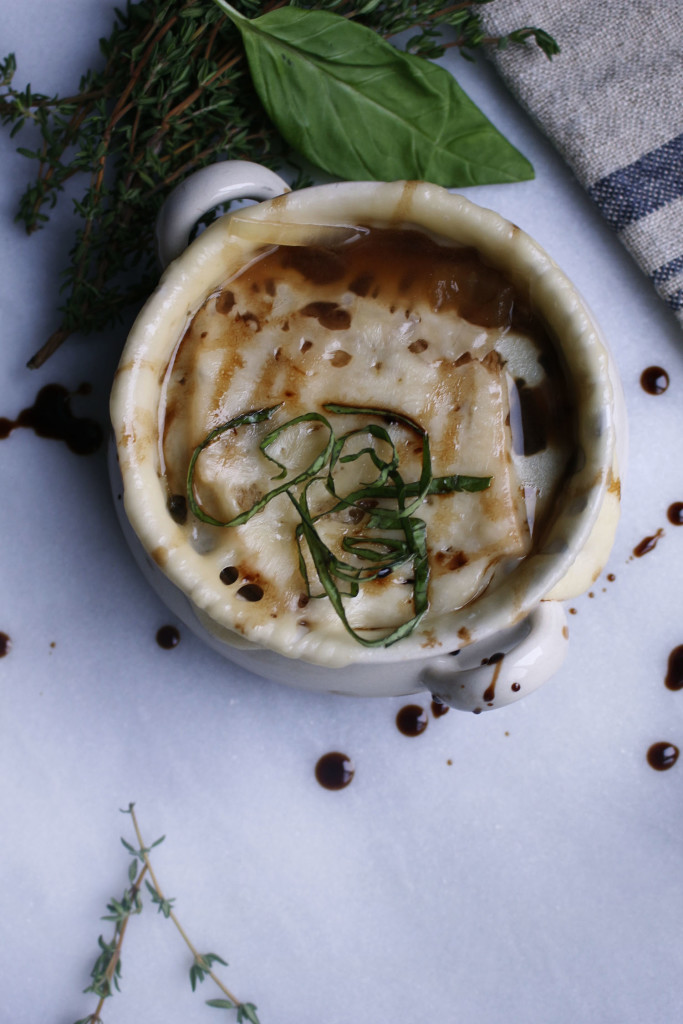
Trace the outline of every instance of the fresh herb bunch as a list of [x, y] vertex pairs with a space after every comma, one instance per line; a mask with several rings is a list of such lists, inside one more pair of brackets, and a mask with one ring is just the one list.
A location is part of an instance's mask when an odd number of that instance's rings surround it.
[[[89, 183], [75, 209], [81, 219], [63, 276], [61, 324], [28, 363], [39, 367], [73, 331], [94, 332], [120, 320], [127, 307], [139, 305], [155, 286], [158, 276], [154, 251], [154, 224], [160, 207], [170, 189], [190, 173], [220, 157], [253, 160], [274, 168], [296, 158], [270, 121], [250, 81], [240, 29], [211, 0], [128, 0], [125, 10], [118, 10], [110, 36], [100, 41], [104, 67], [86, 72], [73, 96], [50, 96], [13, 86], [17, 63], [12, 53], [0, 62], [0, 122], [10, 126], [12, 137], [29, 125], [39, 132], [37, 149], [19, 148], [19, 152], [37, 164], [36, 176], [21, 197], [17, 217], [30, 233], [43, 226], [69, 179], [84, 173]], [[391, 2], [335, 0], [308, 3], [292, 0], [291, 7], [328, 11], [370, 28], [384, 39], [412, 30], [405, 49], [422, 57], [436, 58], [455, 45], [467, 56], [484, 43], [501, 46], [533, 39], [549, 57], [558, 50], [555, 41], [539, 28], [523, 28], [497, 40], [484, 36], [477, 7], [492, 0], [472, 0], [445, 6], [441, 0]], [[284, 5], [273, 1], [235, 0], [236, 13], [252, 19]], [[301, 172], [295, 185], [305, 182]]]
[[[273, 479], [282, 481], [242, 512], [227, 521], [218, 520], [203, 508], [195, 492], [195, 472], [200, 454], [222, 437], [246, 426], [269, 422], [281, 405], [246, 412], [214, 428], [193, 451], [187, 473], [186, 499], [193, 515], [202, 522], [220, 528], [244, 525], [278, 495], [287, 494], [300, 519], [295, 531], [300, 572], [309, 598], [327, 597], [347, 632], [360, 644], [367, 647], [388, 647], [413, 632], [429, 609], [428, 593], [430, 574], [425, 521], [414, 514], [428, 496], [487, 490], [492, 478], [457, 475], [437, 477], [433, 475], [428, 433], [414, 420], [400, 413], [383, 409], [326, 403], [323, 411], [340, 416], [354, 415], [369, 418], [370, 422], [337, 436], [328, 418], [317, 412], [304, 413], [275, 427], [264, 436], [258, 447], [262, 454], [280, 470]], [[377, 639], [369, 639], [353, 629], [347, 618], [343, 597], [357, 597], [361, 583], [384, 578], [406, 563], [411, 563], [413, 587], [413, 616]], [[303, 423], [313, 423], [326, 431], [327, 441], [309, 465], [294, 476], [267, 451], [286, 431]], [[342, 551], [358, 560], [353, 564], [338, 556], [327, 546], [316, 526], [322, 519], [352, 508], [367, 520], [367, 529], [373, 532], [343, 538]], [[421, 469], [419, 481], [405, 481], [401, 475], [397, 448], [386, 428], [372, 421], [377, 419], [386, 424], [397, 423], [418, 435], [421, 443]], [[366, 457], [378, 474], [342, 497], [336, 490], [335, 471], [342, 464], [354, 462]], [[333, 501], [327, 509], [313, 514], [309, 506], [309, 490], [318, 482]], [[307, 551], [322, 591], [313, 592], [305, 556]], [[345, 447], [358, 439], [369, 441], [357, 451], [345, 452]]]
[[86, 1017], [80, 1019], [74, 1024], [102, 1024], [101, 1011], [106, 1000], [120, 989], [122, 945], [131, 916], [140, 914], [143, 909], [142, 889], [144, 884], [152, 903], [163, 917], [172, 921], [193, 957], [189, 973], [192, 990], [209, 978], [222, 993], [221, 997], [205, 1001], [209, 1006], [237, 1012], [233, 1018], [238, 1023], [260, 1024], [254, 1003], [239, 1001], [214, 972], [213, 968], [216, 963], [227, 967], [226, 961], [214, 953], [200, 953], [187, 935], [173, 908], [174, 898], [169, 899], [163, 894], [150, 859], [150, 852], [164, 841], [163, 836], [148, 846], [144, 843], [132, 802], [122, 813], [130, 814], [136, 838], [136, 846], [122, 838], [121, 842], [132, 858], [128, 870], [128, 885], [120, 898], [112, 898], [106, 908], [108, 913], [101, 919], [113, 923], [114, 929], [111, 939], [107, 941], [101, 934], [98, 939], [99, 953], [91, 971], [91, 983], [83, 992], [94, 994], [99, 1000], [94, 1011]]

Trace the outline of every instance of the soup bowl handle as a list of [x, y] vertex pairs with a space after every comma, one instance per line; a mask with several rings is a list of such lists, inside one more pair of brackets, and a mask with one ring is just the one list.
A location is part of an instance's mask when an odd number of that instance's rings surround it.
[[165, 201], [158, 215], [156, 228], [158, 257], [163, 268], [181, 254], [187, 246], [193, 229], [199, 219], [218, 205], [234, 200], [245, 199], [264, 200], [274, 198], [292, 190], [284, 180], [264, 166], [249, 161], [229, 160], [207, 166], [193, 173], [173, 190]]
[[524, 697], [547, 681], [561, 666], [567, 654], [568, 642], [568, 630], [563, 606], [558, 601], [542, 601], [526, 620], [527, 634], [508, 651], [495, 654], [486, 659], [484, 664], [468, 669], [459, 669], [451, 655], [431, 659], [420, 675], [420, 681], [436, 700], [459, 710], [471, 711], [476, 713], [505, 705]]

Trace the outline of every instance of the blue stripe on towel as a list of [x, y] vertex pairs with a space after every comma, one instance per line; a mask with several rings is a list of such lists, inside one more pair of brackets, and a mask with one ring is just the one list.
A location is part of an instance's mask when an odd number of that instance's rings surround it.
[[630, 224], [660, 208], [673, 200], [683, 196], [683, 133], [657, 149], [646, 154], [633, 163], [599, 180], [588, 188], [588, 192], [600, 208], [602, 213], [616, 231], [621, 231]]
[[668, 296], [663, 296], [664, 300], [675, 313], [683, 309], [683, 289], [679, 289], [678, 291]]
[[[656, 269], [649, 275], [655, 286], [659, 287], [683, 270], [683, 254]], [[681, 238], [681, 243], [683, 247], [683, 238]]]

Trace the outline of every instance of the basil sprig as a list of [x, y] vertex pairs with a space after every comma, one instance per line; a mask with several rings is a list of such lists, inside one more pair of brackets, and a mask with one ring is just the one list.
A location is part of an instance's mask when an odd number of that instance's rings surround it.
[[249, 20], [223, 0], [214, 1], [240, 31], [255, 88], [267, 113], [284, 139], [307, 159], [336, 178], [382, 180], [421, 179], [450, 188], [525, 180], [535, 177], [531, 164], [490, 122], [445, 69], [425, 59], [400, 51], [371, 29], [332, 12], [284, 6]]
[[[362, 416], [388, 423], [399, 423], [417, 433], [422, 441], [420, 478], [406, 483], [399, 469], [399, 454], [387, 428], [372, 421], [337, 437], [328, 418], [313, 411], [295, 417], [269, 431], [258, 446], [263, 456], [280, 470], [272, 479], [283, 480], [244, 511], [224, 522], [204, 510], [195, 492], [195, 473], [200, 454], [228, 432], [270, 420], [280, 404], [244, 413], [214, 428], [192, 452], [185, 485], [188, 505], [196, 519], [219, 528], [244, 525], [274, 498], [285, 492], [301, 519], [295, 530], [300, 572], [309, 598], [328, 597], [348, 633], [365, 647], [387, 647], [413, 632], [429, 608], [428, 592], [430, 573], [425, 522], [414, 514], [428, 495], [441, 495], [459, 491], [477, 492], [489, 487], [491, 478], [459, 475], [433, 477], [428, 434], [415, 420], [390, 410], [328, 403], [322, 408], [330, 414]], [[356, 597], [362, 583], [383, 578], [407, 562], [412, 564], [413, 616], [376, 640], [364, 637], [349, 624], [343, 599]], [[326, 429], [326, 442], [307, 467], [288, 478], [287, 468], [268, 451], [284, 432], [304, 422], [318, 423]], [[367, 529], [384, 533], [343, 537], [342, 550], [362, 564], [353, 564], [329, 550], [316, 526], [323, 518], [346, 509], [356, 509], [367, 517]], [[378, 472], [374, 478], [342, 496], [338, 494], [334, 474], [337, 466], [354, 462], [366, 456]], [[313, 515], [309, 505], [309, 491], [314, 483], [321, 483], [334, 502], [324, 511]], [[377, 442], [344, 454], [350, 440], [364, 435]], [[322, 591], [313, 593], [306, 556], [307, 550]]]

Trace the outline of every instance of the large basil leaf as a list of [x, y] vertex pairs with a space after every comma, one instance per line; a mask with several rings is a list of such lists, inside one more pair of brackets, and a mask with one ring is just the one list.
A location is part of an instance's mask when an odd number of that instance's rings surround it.
[[283, 7], [249, 21], [222, 0], [215, 1], [240, 30], [255, 88], [271, 120], [288, 143], [316, 165], [338, 178], [379, 180], [420, 179], [451, 187], [525, 180], [535, 176], [531, 164], [494, 127], [446, 70], [424, 59], [401, 52], [370, 29], [329, 12]]

